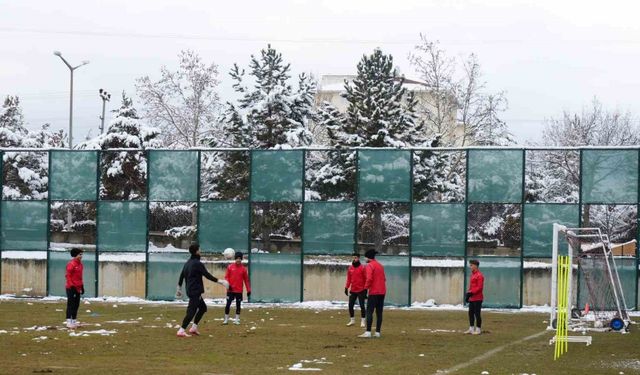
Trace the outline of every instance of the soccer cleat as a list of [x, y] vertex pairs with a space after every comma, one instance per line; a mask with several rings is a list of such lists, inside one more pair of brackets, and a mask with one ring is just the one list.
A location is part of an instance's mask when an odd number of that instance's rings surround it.
[[363, 328], [367, 327], [366, 326], [366, 318], [362, 318], [361, 321], [360, 327]]
[[233, 319], [233, 324], [236, 325], [240, 325], [240, 321], [239, 319], [235, 319], [234, 321]]
[[476, 328], [473, 332], [472, 334], [475, 335], [479, 335], [483, 332], [481, 332], [481, 328]]
[[379, 332], [375, 332], [374, 336], [375, 338], [379, 338], [381, 337], [381, 333]]
[[188, 334], [187, 334], [183, 328], [180, 328], [177, 333], [176, 336], [179, 337], [192, 337]]
[[189, 330], [189, 334], [197, 336], [201, 335], [200, 334], [197, 328], [198, 327], [191, 327]]
[[72, 323], [67, 323], [66, 326], [68, 329], [74, 330], [79, 327], [76, 324]]
[[473, 334], [474, 332], [474, 327], [469, 327], [469, 329], [468, 330], [463, 333], [465, 334]]
[[372, 336], [370, 331], [367, 331], [357, 337], [364, 338], [371, 338]]
[[347, 324], [347, 326], [351, 326], [355, 324], [355, 320], [354, 318], [350, 318], [350, 320]]
[[222, 323], [222, 325], [228, 325], [228, 319], [225, 319]]

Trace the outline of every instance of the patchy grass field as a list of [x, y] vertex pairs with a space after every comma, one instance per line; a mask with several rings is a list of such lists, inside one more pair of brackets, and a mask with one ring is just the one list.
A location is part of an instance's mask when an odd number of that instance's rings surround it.
[[[211, 306], [201, 325], [201, 337], [175, 338], [175, 326], [183, 318], [184, 306], [172, 304], [117, 304], [101, 302], [82, 303], [78, 319], [86, 324], [73, 335], [63, 327], [65, 304], [61, 302], [30, 300], [1, 300], [0, 305], [0, 374], [48, 373], [81, 374], [142, 373], [165, 374], [288, 374], [292, 366], [321, 369], [321, 373], [336, 374], [355, 373], [388, 374], [433, 374], [446, 372], [460, 374], [481, 374], [484, 370], [490, 374], [640, 374], [640, 332], [633, 325], [631, 334], [594, 333], [593, 345], [570, 344], [569, 352], [557, 361], [553, 362], [553, 347], [547, 344], [552, 332], [544, 332], [546, 315], [540, 314], [500, 312], [485, 312], [483, 316], [486, 333], [479, 336], [468, 336], [461, 333], [467, 326], [466, 313], [462, 311], [411, 311], [396, 309], [386, 309], [381, 339], [363, 339], [355, 337], [363, 331], [360, 327], [346, 327], [347, 311], [259, 307], [248, 304], [243, 311], [241, 326], [221, 326], [222, 306]], [[111, 332], [105, 336], [91, 332], [99, 330]]]

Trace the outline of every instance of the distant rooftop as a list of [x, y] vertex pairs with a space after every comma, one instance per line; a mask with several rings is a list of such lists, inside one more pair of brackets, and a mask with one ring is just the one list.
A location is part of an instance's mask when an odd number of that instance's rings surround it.
[[[352, 80], [357, 76], [353, 75], [322, 75], [319, 85], [318, 90], [320, 92], [340, 92], [344, 91], [344, 80], [350, 81]], [[404, 87], [412, 91], [429, 90], [425, 83], [417, 80], [406, 78], [404, 80]]]

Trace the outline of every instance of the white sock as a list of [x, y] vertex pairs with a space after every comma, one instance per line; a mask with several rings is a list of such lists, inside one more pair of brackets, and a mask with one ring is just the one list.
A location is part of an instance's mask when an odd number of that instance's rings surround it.
[[228, 321], [229, 317], [228, 313], [227, 315], [226, 313], [224, 316], [224, 321]]
[[240, 315], [238, 314], [235, 315], [235, 320], [238, 321], [240, 320]]
[[66, 319], [66, 324], [69, 325], [71, 324], [71, 319]]
[[72, 319], [72, 324], [75, 324], [73, 325], [77, 324], [77, 320], [76, 319]]

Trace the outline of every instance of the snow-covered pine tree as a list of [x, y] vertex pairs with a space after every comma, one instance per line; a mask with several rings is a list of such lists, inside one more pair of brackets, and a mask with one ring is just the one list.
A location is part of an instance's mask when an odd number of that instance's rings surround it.
[[305, 73], [298, 75], [298, 87], [294, 89], [289, 82], [290, 78], [290, 65], [283, 62], [282, 54], [269, 46], [263, 49], [258, 57], [252, 55], [249, 70], [252, 83], [245, 82], [245, 71], [234, 64], [230, 74], [234, 82], [233, 88], [241, 96], [236, 105], [228, 102], [223, 121], [225, 133], [229, 138], [215, 141], [218, 146], [226, 144], [232, 147], [246, 147], [260, 149], [284, 149], [293, 147], [308, 146], [311, 142], [311, 133], [306, 129], [313, 116], [313, 100], [316, 88], [315, 82]]
[[[370, 147], [396, 147], [421, 146], [426, 142], [420, 123], [416, 123], [415, 107], [417, 102], [413, 94], [403, 87], [404, 79], [393, 65], [392, 55], [386, 55], [378, 48], [370, 56], [364, 55], [357, 66], [357, 76], [350, 82], [345, 82], [345, 91], [343, 95], [348, 103], [347, 111], [343, 114], [328, 102], [322, 103], [319, 109], [318, 120], [322, 126], [326, 128], [330, 147], [337, 148]], [[353, 183], [356, 170], [355, 151], [343, 157], [331, 158], [330, 162], [321, 167], [311, 183], [311, 188], [322, 196], [339, 197], [340, 191], [353, 190], [353, 186], [339, 186], [346, 182]]]
[[[48, 187], [48, 158], [45, 152], [3, 152], [3, 199], [46, 199]], [[13, 148], [42, 148], [56, 146], [49, 144], [48, 130], [45, 125], [41, 131], [34, 133], [30, 132], [25, 126], [18, 96], [7, 96], [0, 111], [0, 147]]]
[[[270, 46], [261, 51], [259, 56], [251, 56], [248, 74], [235, 63], [229, 74], [234, 82], [233, 88], [240, 97], [235, 104], [227, 102], [223, 118], [223, 134], [208, 139], [209, 146], [236, 147], [259, 149], [287, 149], [306, 146], [311, 143], [311, 134], [307, 128], [314, 115], [313, 107], [316, 84], [305, 72], [299, 75], [296, 89], [290, 83], [290, 65], [284, 62], [281, 54]], [[216, 199], [226, 199], [233, 200], [240, 199], [248, 183], [249, 161], [246, 152], [218, 152], [210, 155], [214, 160], [204, 160], [202, 165], [212, 167], [205, 171], [205, 194]]]
[[[378, 48], [370, 56], [364, 55], [357, 65], [357, 76], [350, 82], [345, 82], [345, 91], [343, 95], [348, 103], [346, 113], [342, 114], [334, 107], [328, 103], [322, 103], [319, 112], [319, 121], [326, 128], [330, 146], [337, 148], [370, 147], [389, 147], [398, 148], [428, 145], [421, 123], [416, 122], [415, 108], [418, 103], [412, 92], [403, 87], [404, 79], [393, 65], [392, 55], [386, 55]], [[346, 185], [354, 183], [357, 164], [355, 152], [346, 152], [337, 157], [333, 157], [312, 176], [311, 189], [322, 197], [339, 198], [355, 187]], [[366, 210], [359, 213], [361, 217], [360, 223], [362, 227], [372, 228], [375, 246], [380, 251], [383, 241], [383, 216], [388, 218], [403, 210], [390, 206], [386, 208], [380, 203], [367, 205]], [[386, 239], [408, 238], [408, 228], [399, 225], [402, 233], [384, 233]], [[402, 222], [405, 215], [400, 214], [395, 220], [386, 220], [386, 222]]]
[[[100, 164], [101, 172], [101, 198], [111, 200], [123, 200], [138, 199], [146, 195], [147, 164], [147, 157], [143, 151], [119, 151], [115, 150], [102, 153]], [[117, 113], [108, 126], [106, 133], [77, 146], [80, 149], [98, 149], [103, 150], [127, 148], [145, 150], [143, 149], [161, 147], [161, 143], [158, 137], [160, 133], [158, 129], [144, 125], [140, 119], [131, 99], [123, 91], [121, 107], [113, 112]]]

